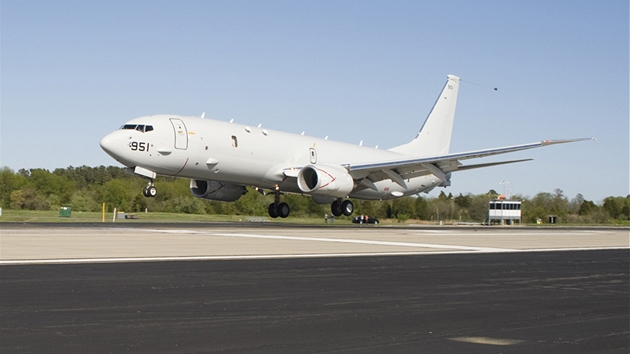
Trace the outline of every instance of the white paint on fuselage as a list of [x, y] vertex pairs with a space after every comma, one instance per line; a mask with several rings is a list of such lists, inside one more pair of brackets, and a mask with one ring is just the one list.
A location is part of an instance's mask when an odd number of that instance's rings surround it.
[[[338, 166], [351, 163], [357, 164], [406, 158], [410, 156], [395, 152], [318, 138], [209, 119], [171, 115], [158, 115], [137, 118], [125, 123], [151, 125], [154, 129], [148, 133], [134, 130], [118, 130], [106, 136], [101, 143], [104, 149], [121, 163], [129, 167], [141, 166], [162, 175], [208, 180], [272, 189], [279, 185], [281, 191], [296, 193], [302, 193], [293, 177], [286, 177], [283, 171], [291, 167], [299, 168], [311, 164], [311, 149], [316, 150], [316, 165]], [[396, 194], [410, 195], [434, 188], [441, 181], [432, 175], [406, 180], [406, 189], [388, 180], [375, 182], [378, 191], [363, 189], [353, 192], [349, 196], [363, 199], [384, 199], [393, 198], [392, 191]], [[175, 149], [175, 132], [170, 119], [179, 118], [186, 126], [188, 142], [186, 149]], [[132, 151], [130, 145], [132, 141], [149, 143], [149, 151]], [[214, 163], [206, 164], [210, 160]]]

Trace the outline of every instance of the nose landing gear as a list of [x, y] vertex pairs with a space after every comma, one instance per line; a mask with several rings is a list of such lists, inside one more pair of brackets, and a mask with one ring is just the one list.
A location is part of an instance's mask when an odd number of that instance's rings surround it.
[[157, 190], [153, 183], [153, 179], [152, 181], [151, 179], [147, 186], [143, 189], [143, 195], [146, 197], [155, 197], [157, 194]]

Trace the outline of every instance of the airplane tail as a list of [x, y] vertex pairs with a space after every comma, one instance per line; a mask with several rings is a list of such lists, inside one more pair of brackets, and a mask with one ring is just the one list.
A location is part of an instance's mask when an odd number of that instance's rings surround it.
[[420, 156], [437, 156], [449, 153], [452, 131], [460, 78], [453, 75], [447, 75], [448, 79], [441, 93], [416, 137], [409, 143], [389, 149], [391, 151], [409, 155]]

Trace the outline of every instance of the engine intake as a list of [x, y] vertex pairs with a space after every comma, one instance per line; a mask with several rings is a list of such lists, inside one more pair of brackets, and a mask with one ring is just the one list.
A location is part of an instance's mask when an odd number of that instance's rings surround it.
[[231, 202], [238, 200], [243, 195], [248, 191], [244, 186], [224, 183], [215, 181], [197, 180], [191, 179], [190, 186], [191, 193], [198, 198]]
[[307, 165], [298, 172], [297, 181], [298, 187], [305, 193], [316, 195], [322, 195], [340, 198], [344, 197], [350, 194], [354, 188], [354, 180], [348, 173], [346, 169], [340, 166], [314, 165]]

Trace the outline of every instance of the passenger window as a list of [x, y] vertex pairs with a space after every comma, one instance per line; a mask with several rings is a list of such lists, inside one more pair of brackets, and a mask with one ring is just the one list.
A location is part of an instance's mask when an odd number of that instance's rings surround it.
[[235, 136], [233, 136], [231, 137], [232, 141], [232, 145], [234, 148], [238, 147], [237, 137]]

